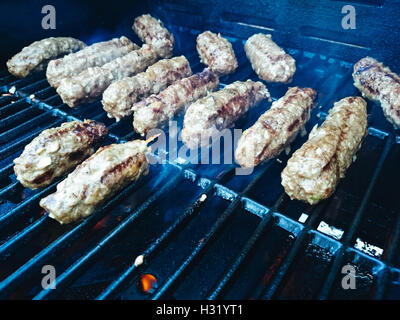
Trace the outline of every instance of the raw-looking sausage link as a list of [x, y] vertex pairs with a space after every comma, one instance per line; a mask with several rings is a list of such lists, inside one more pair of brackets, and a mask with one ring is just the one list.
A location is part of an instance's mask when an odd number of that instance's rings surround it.
[[206, 146], [209, 142], [209, 138], [217, 135], [221, 130], [231, 127], [237, 119], [244, 115], [250, 108], [256, 105], [266, 98], [270, 99], [270, 95], [265, 85], [260, 82], [256, 82], [249, 80], [243, 82], [237, 81], [224, 87], [222, 90], [212, 93], [207, 96], [196, 101], [189, 106], [185, 114], [184, 121], [184, 126], [181, 134], [183, 142], [190, 148], [195, 148], [199, 146]]
[[370, 57], [366, 57], [358, 61], [354, 66], [354, 70], [353, 74], [354, 84], [361, 92], [363, 96], [369, 99], [380, 102], [382, 108], [385, 116], [389, 122], [391, 122], [396, 128], [400, 128], [400, 77], [382, 64], [376, 60]]
[[360, 147], [363, 139], [367, 132], [367, 119], [366, 102], [360, 97], [347, 97], [335, 103], [321, 127], [315, 126], [311, 132], [308, 140], [301, 148], [296, 151], [288, 161], [287, 165], [281, 174], [282, 180], [282, 184], [290, 198], [305, 201], [311, 204], [316, 204], [321, 200], [329, 197], [334, 191], [338, 183], [345, 175], [346, 171], [354, 159], [355, 154]]
[[40, 201], [40, 206], [50, 213], [48, 215], [63, 224], [73, 222], [88, 216], [106, 201], [129, 184], [137, 180], [142, 176], [148, 174], [148, 163], [146, 158], [146, 154], [149, 150], [145, 141], [139, 140], [135, 140], [121, 144], [114, 144], [103, 147], [77, 167], [67, 178], [57, 185], [57, 189], [55, 193], [51, 194]]
[[86, 47], [86, 44], [79, 40], [68, 37], [51, 37], [34, 42], [30, 45], [21, 49], [23, 50], [12, 57], [12, 58], [7, 61], [7, 66], [10, 73], [18, 77], [26, 77], [32, 72], [40, 71], [44, 70], [50, 60], [58, 58], [61, 56], [74, 52]]
[[197, 36], [197, 43], [196, 47], [200, 57], [202, 63], [206, 64], [213, 71], [220, 75], [233, 73], [237, 69], [238, 65], [231, 43], [227, 39], [223, 38], [220, 34], [216, 34], [209, 31], [206, 31]]
[[144, 136], [150, 130], [156, 128], [160, 128], [164, 126], [166, 122], [182, 111], [191, 103], [202, 97], [206, 96], [209, 92], [217, 89], [219, 84], [219, 80], [217, 75], [207, 68], [201, 72], [186, 78], [177, 81], [162, 91], [157, 95], [153, 95], [137, 103], [133, 106], [134, 116], [133, 126], [135, 131]]
[[14, 170], [18, 180], [26, 187], [34, 189], [48, 185], [56, 179], [94, 153], [96, 146], [107, 136], [108, 132], [107, 127], [102, 123], [91, 120], [85, 120], [85, 122], [75, 121], [64, 123], [59, 127], [45, 130], [30, 143], [26, 146], [22, 154], [14, 160]]
[[89, 68], [76, 76], [69, 78], [62, 79], [58, 88], [57, 87], [57, 92], [65, 103], [71, 107], [75, 107], [80, 104], [92, 102], [98, 99], [101, 95], [113, 81], [134, 75], [144, 70], [150, 65], [157, 61], [157, 56], [150, 45], [143, 45], [140, 49], [129, 52], [129, 53], [106, 64], [101, 67], [95, 67]]
[[132, 27], [134, 31], [139, 37], [143, 42], [153, 46], [154, 49], [160, 58], [168, 58], [172, 56], [175, 40], [173, 35], [166, 29], [161, 21], [155, 18], [148, 14], [145, 14], [136, 18]]
[[46, 76], [50, 85], [56, 88], [62, 79], [74, 76], [90, 67], [101, 66], [109, 62], [130, 52], [130, 51], [140, 49], [137, 45], [133, 43], [126, 37], [122, 37], [93, 44], [77, 52], [69, 54], [61, 58], [50, 61], [46, 70]]
[[251, 63], [253, 70], [255, 71], [259, 78], [271, 82], [279, 82], [286, 83], [290, 82], [296, 70], [295, 60], [274, 42], [272, 40], [270, 35], [263, 34], [259, 33], [252, 36], [245, 42], [245, 51], [247, 56]]
[[168, 59], [164, 59], [157, 62], [153, 65], [148, 67], [146, 71], [138, 74], [133, 77], [128, 77], [114, 82], [107, 88], [103, 94], [102, 104], [104, 109], [110, 118], [114, 117], [118, 121], [124, 117], [131, 115], [133, 112], [132, 107], [135, 103], [151, 94], [156, 94], [177, 80], [190, 76], [192, 73], [189, 62], [184, 56]]
[[309, 120], [311, 111], [315, 104], [316, 92], [310, 88], [304, 88], [294, 87], [289, 89], [283, 97], [273, 103], [270, 109], [260, 116], [256, 123], [245, 131], [239, 140], [235, 153], [236, 161], [243, 167], [253, 167], [266, 160], [274, 157], [283, 151], [296, 137], [299, 131], [303, 130], [305, 123]]

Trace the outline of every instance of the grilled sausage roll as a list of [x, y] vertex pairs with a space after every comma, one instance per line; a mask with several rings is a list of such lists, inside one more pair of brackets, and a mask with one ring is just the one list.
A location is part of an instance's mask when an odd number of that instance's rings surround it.
[[176, 81], [157, 95], [152, 95], [145, 99], [133, 105], [134, 115], [133, 127], [135, 131], [143, 136], [150, 130], [156, 128], [160, 128], [177, 114], [184, 110], [190, 103], [200, 98], [205, 96], [211, 91], [216, 90], [219, 84], [219, 80], [217, 75], [207, 68], [201, 72], [186, 78]]
[[305, 123], [309, 120], [311, 111], [315, 104], [314, 100], [316, 96], [316, 92], [310, 88], [304, 88], [294, 87], [289, 89], [283, 97], [273, 103], [270, 109], [260, 116], [256, 123], [245, 131], [239, 140], [235, 153], [236, 161], [243, 167], [253, 167], [266, 160], [274, 157], [282, 152], [296, 137], [299, 131], [304, 129]]
[[305, 201], [312, 205], [317, 203], [321, 200], [327, 198], [332, 194], [340, 180], [345, 176], [345, 173], [353, 160], [355, 154], [360, 147], [363, 139], [367, 133], [367, 121], [366, 102], [360, 97], [347, 97], [335, 103], [321, 127], [315, 126], [310, 133], [308, 141], [292, 155], [281, 175], [283, 187], [290, 198]]
[[139, 140], [136, 140], [122, 144], [114, 144], [103, 147], [77, 167], [68, 177], [58, 184], [56, 192], [44, 198], [40, 202], [40, 206], [49, 212], [49, 216], [55, 219], [62, 224], [73, 222], [90, 215], [100, 206], [106, 201], [129, 184], [137, 180], [143, 175], [148, 174], [148, 163], [146, 158], [146, 154], [149, 150], [145, 141]]
[[236, 120], [245, 114], [249, 108], [256, 105], [266, 98], [270, 99], [270, 95], [265, 85], [260, 82], [255, 82], [248, 80], [244, 82], [237, 81], [224, 87], [222, 90], [212, 93], [205, 97], [196, 101], [190, 105], [185, 114], [184, 121], [184, 126], [181, 133], [182, 141], [190, 148], [195, 148], [199, 146], [204, 146], [208, 145], [210, 137], [217, 135], [219, 131], [232, 126]]
[[175, 40], [173, 35], [166, 29], [161, 21], [155, 18], [148, 14], [145, 14], [136, 18], [132, 27], [134, 31], [144, 43], [151, 45], [154, 49], [160, 58], [168, 58], [172, 56]]
[[213, 71], [220, 75], [232, 73], [235, 71], [238, 65], [231, 43], [227, 39], [223, 38], [220, 34], [216, 34], [209, 31], [206, 31], [197, 36], [197, 45], [196, 47], [200, 57], [201, 62], [207, 65]]
[[134, 103], [151, 94], [156, 94], [175, 81], [191, 75], [192, 73], [189, 62], [184, 56], [168, 59], [164, 59], [147, 68], [147, 70], [134, 76], [121, 79], [114, 82], [104, 91], [102, 101], [104, 109], [110, 118], [113, 117], [118, 121], [122, 118], [128, 116], [134, 112], [131, 109]]
[[361, 92], [363, 96], [375, 101], [379, 101], [383, 110], [384, 114], [388, 121], [392, 123], [395, 128], [400, 128], [400, 77], [382, 64], [370, 57], [366, 57], [358, 61], [354, 66], [354, 70], [353, 74], [354, 84]]
[[46, 70], [46, 76], [49, 83], [52, 87], [57, 87], [62, 79], [74, 76], [90, 67], [101, 66], [109, 62], [130, 52], [130, 51], [140, 49], [137, 45], [133, 43], [126, 37], [122, 37], [93, 44], [79, 51], [65, 56], [61, 58], [50, 61]]
[[252, 36], [247, 40], [244, 47], [247, 56], [251, 63], [253, 70], [255, 71], [259, 78], [271, 82], [279, 82], [286, 83], [290, 82], [296, 70], [295, 60], [274, 42], [272, 40], [270, 35], [263, 34], [259, 33]]
[[42, 71], [46, 67], [48, 62], [59, 57], [84, 48], [86, 44], [79, 40], [68, 37], [51, 37], [34, 42], [30, 45], [21, 49], [23, 50], [7, 61], [7, 66], [10, 73], [18, 77], [27, 77], [31, 72]]
[[57, 92], [65, 103], [71, 107], [75, 107], [82, 103], [87, 103], [95, 101], [113, 81], [130, 76], [142, 71], [147, 67], [157, 61], [157, 57], [151, 46], [143, 45], [143, 47], [137, 50], [129, 52], [129, 53], [106, 64], [101, 67], [97, 67], [89, 68], [76, 76], [69, 78], [62, 79], [58, 88], [57, 87]]
[[56, 179], [94, 153], [94, 148], [101, 140], [107, 136], [108, 132], [107, 128], [104, 124], [90, 120], [86, 120], [83, 122], [75, 121], [64, 123], [59, 127], [45, 130], [30, 143], [26, 146], [22, 154], [14, 160], [14, 170], [17, 178], [23, 186], [34, 189], [48, 185]]

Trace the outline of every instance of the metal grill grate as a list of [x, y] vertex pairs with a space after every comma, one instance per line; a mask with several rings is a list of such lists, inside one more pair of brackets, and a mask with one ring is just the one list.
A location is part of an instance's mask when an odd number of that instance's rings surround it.
[[[0, 297], [5, 298], [92, 298], [174, 299], [345, 298], [369, 298], [398, 297], [400, 272], [398, 254], [400, 222], [395, 184], [400, 179], [400, 170], [396, 164], [400, 154], [400, 147], [391, 126], [384, 119], [379, 106], [368, 103], [370, 131], [356, 160], [332, 197], [313, 207], [287, 198], [280, 184], [280, 173], [290, 155], [284, 155], [259, 166], [248, 176], [235, 175], [233, 164], [195, 165], [174, 161], [152, 166], [149, 175], [124, 190], [89, 218], [80, 223], [62, 226], [48, 217], [38, 205], [40, 199], [54, 190], [58, 181], [43, 189], [32, 191], [21, 187], [13, 174], [12, 161], [40, 131], [67, 121], [90, 118], [104, 122], [110, 128], [110, 135], [106, 143], [121, 142], [136, 138], [129, 119], [117, 123], [107, 118], [99, 102], [72, 109], [64, 105], [54, 89], [49, 87], [43, 73], [19, 80], [3, 72], [0, 76], [0, 159]], [[317, 90], [319, 105], [313, 112], [307, 127], [307, 132], [325, 116], [334, 101], [358, 93], [352, 85], [351, 64], [314, 53], [286, 49], [296, 59], [298, 70], [291, 85], [309, 86]], [[195, 73], [202, 69], [195, 48], [196, 30], [178, 27], [174, 33], [179, 40], [176, 54], [185, 54]], [[221, 78], [221, 86], [236, 80], [257, 79], [245, 57], [242, 39], [230, 38], [238, 58], [239, 68], [235, 74]], [[357, 289], [344, 291], [340, 285], [342, 267], [346, 264], [354, 265], [357, 271]], [[57, 269], [57, 290], [45, 290], [41, 288], [42, 267], [49, 264]], [[137, 287], [139, 276], [146, 273], [155, 275], [158, 286], [153, 292], [145, 293]], [[264, 103], [250, 111], [238, 127], [247, 128], [270, 104]], [[274, 99], [284, 95], [287, 85], [267, 85]], [[291, 149], [296, 150], [307, 137], [298, 137]], [[145, 256], [142, 264], [135, 263], [140, 255]]]

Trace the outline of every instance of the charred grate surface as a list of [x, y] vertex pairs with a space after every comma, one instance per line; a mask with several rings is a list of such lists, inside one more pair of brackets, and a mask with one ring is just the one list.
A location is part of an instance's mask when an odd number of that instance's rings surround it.
[[[108, 119], [99, 101], [73, 109], [64, 104], [53, 88], [49, 87], [43, 73], [19, 80], [4, 71], [0, 75], [0, 297], [5, 298], [160, 299], [251, 299], [374, 298], [399, 297], [400, 262], [398, 253], [400, 222], [395, 187], [400, 177], [400, 170], [397, 164], [400, 154], [399, 138], [385, 119], [379, 106], [368, 102], [369, 133], [353, 165], [331, 198], [315, 206], [289, 200], [280, 184], [280, 174], [290, 156], [283, 153], [279, 157], [257, 167], [251, 175], [235, 175], [236, 166], [229, 161], [229, 149], [221, 158], [220, 164], [201, 165], [192, 164], [182, 158], [172, 159], [168, 158], [183, 145], [179, 143], [167, 153], [161, 149], [151, 156], [158, 158], [167, 157], [167, 163], [153, 165], [148, 176], [129, 186], [94, 214], [80, 223], [62, 227], [37, 206], [40, 199], [53, 191], [58, 181], [43, 189], [32, 191], [21, 186], [13, 173], [12, 161], [39, 132], [67, 121], [90, 118], [104, 122], [111, 130], [106, 144], [139, 138], [132, 130], [130, 118], [119, 122]], [[308, 133], [314, 125], [322, 121], [333, 102], [346, 96], [358, 94], [351, 81], [352, 64], [314, 53], [285, 48], [297, 61], [297, 71], [291, 86], [309, 86], [318, 91], [318, 103], [306, 128]], [[171, 27], [178, 40], [176, 54], [184, 54], [190, 62], [194, 73], [202, 70], [195, 48], [195, 38], [199, 31], [180, 27]], [[235, 74], [221, 77], [221, 87], [236, 80], [257, 79], [243, 52], [243, 39], [230, 38], [240, 65]], [[41, 286], [43, 265], [54, 265], [57, 271], [57, 290], [43, 290]], [[357, 289], [345, 291], [341, 285], [343, 265], [355, 266]], [[244, 129], [251, 125], [271, 104], [265, 102], [248, 113], [236, 126]], [[266, 84], [275, 100], [286, 92], [288, 85]], [[147, 288], [143, 283], [146, 274], [154, 275], [156, 286]], [[296, 150], [307, 138], [298, 136], [291, 149]], [[178, 128], [183, 125], [179, 117]]]

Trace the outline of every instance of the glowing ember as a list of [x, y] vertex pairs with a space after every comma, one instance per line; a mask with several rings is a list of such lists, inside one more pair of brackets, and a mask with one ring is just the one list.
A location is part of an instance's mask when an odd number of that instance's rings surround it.
[[154, 292], [157, 287], [157, 279], [151, 274], [144, 274], [140, 276], [140, 278], [138, 282], [138, 286], [140, 290], [147, 294], [150, 294]]
[[107, 216], [105, 217], [99, 221], [94, 225], [93, 230], [98, 230], [104, 227], [109, 219], [109, 216]]
[[219, 173], [216, 177], [217, 180], [225, 171], [224, 169], [223, 171]]

